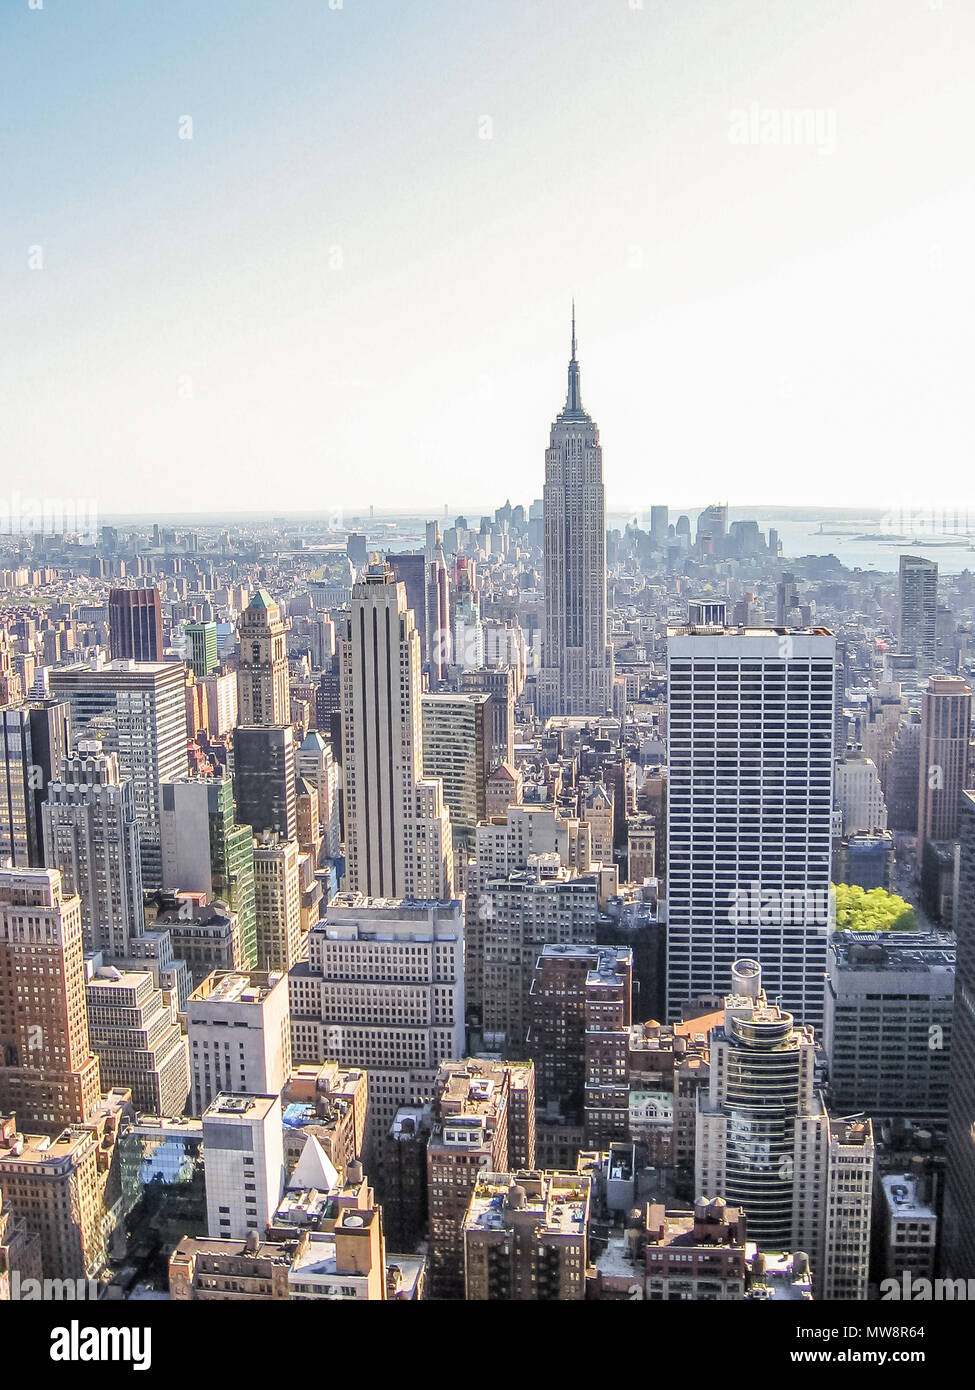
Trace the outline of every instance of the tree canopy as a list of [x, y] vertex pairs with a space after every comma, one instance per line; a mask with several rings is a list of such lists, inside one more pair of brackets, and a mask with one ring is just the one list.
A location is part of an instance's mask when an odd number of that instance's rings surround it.
[[917, 925], [914, 910], [904, 898], [878, 887], [868, 891], [857, 885], [835, 884], [836, 929], [862, 931], [915, 930]]

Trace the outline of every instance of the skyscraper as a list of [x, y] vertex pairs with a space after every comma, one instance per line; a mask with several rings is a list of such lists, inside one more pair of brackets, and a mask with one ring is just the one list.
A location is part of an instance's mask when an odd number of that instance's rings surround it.
[[442, 544], [437, 530], [435, 552], [432, 558], [428, 556], [426, 565], [427, 645], [430, 684], [433, 689], [446, 678], [451, 654], [449, 609], [450, 605], [449, 575]]
[[143, 934], [142, 880], [139, 831], [132, 780], [120, 778], [117, 754], [104, 752], [98, 740], [80, 739], [74, 756], [64, 758], [60, 779], [50, 783], [43, 816], [46, 863], [61, 871], [65, 893], [77, 893], [81, 900], [82, 924], [86, 949], [116, 957], [128, 957], [132, 939]]
[[419, 638], [402, 584], [395, 581], [387, 564], [373, 562], [353, 588], [352, 611], [340, 648], [347, 874], [348, 889], [379, 897], [445, 899], [452, 894], [452, 856], [450, 822], [439, 779], [422, 778], [421, 669]]
[[[201, 1116], [220, 1091], [257, 1094], [280, 1094], [291, 1071], [291, 1045], [288, 980], [285, 975], [214, 971], [190, 994], [186, 1012], [192, 1071], [192, 1114]], [[233, 1049], [225, 1045], [231, 1035], [234, 1041]]]
[[173, 1117], [183, 1113], [190, 1087], [188, 1042], [180, 1027], [172, 1002], [164, 998], [150, 970], [122, 971], [110, 966], [97, 969], [88, 981], [86, 990], [88, 1021], [92, 1048], [100, 1060], [101, 1084], [106, 1088], [130, 1088], [137, 1112]]
[[972, 701], [971, 689], [960, 676], [931, 677], [923, 694], [918, 777], [918, 834], [920, 851], [926, 841], [943, 841], [958, 839], [961, 810], [961, 793], [968, 781], [969, 743], [971, 735]]
[[936, 651], [938, 564], [920, 555], [901, 555], [899, 566], [899, 608], [898, 641], [900, 652], [914, 654], [918, 670], [926, 675], [934, 666]]
[[515, 674], [510, 666], [504, 665], [494, 668], [487, 667], [463, 671], [461, 688], [465, 691], [481, 691], [491, 695], [491, 767], [514, 763], [514, 713], [516, 697]]
[[287, 839], [295, 839], [297, 832], [295, 741], [291, 724], [276, 726], [238, 726], [233, 735], [234, 767], [234, 784], [238, 820], [252, 827], [255, 835], [271, 829]]
[[[528, 1004], [527, 1050], [536, 1066], [536, 1095], [539, 1106], [556, 1103], [561, 1113], [580, 1121], [584, 1106], [602, 1099], [601, 1073], [609, 1039], [622, 1038], [623, 1069], [632, 1011], [632, 949], [621, 947], [546, 944], [538, 951]], [[614, 1079], [620, 1084], [614, 1065]]]
[[794, 574], [786, 573], [776, 585], [776, 615], [775, 620], [776, 626], [794, 626], [798, 617], [799, 603], [797, 586]]
[[554, 807], [511, 805], [504, 816], [478, 826], [475, 833], [476, 857], [467, 867], [465, 883], [467, 997], [472, 1023], [492, 1035], [490, 1044], [520, 1050], [526, 1039], [528, 998], [537, 953], [545, 943], [588, 944], [595, 942], [599, 892], [599, 876], [591, 873], [591, 833], [587, 823], [562, 817]]
[[64, 893], [60, 872], [54, 869], [0, 869], [0, 1114], [15, 1112], [22, 1127], [53, 1134], [70, 1124], [88, 1121], [100, 1097], [99, 1065], [90, 1045], [86, 1010], [81, 905], [78, 895]]
[[82, 1279], [95, 1277], [105, 1263], [105, 1210], [101, 1196], [100, 1174], [107, 1158], [95, 1127], [73, 1128], [53, 1136], [18, 1132], [18, 1116], [0, 1116], [0, 1206], [9, 1203], [14, 1211], [29, 1216], [29, 1227], [40, 1236], [42, 1269], [45, 1279]]
[[956, 952], [952, 935], [938, 932], [858, 932], [834, 931], [830, 943], [824, 1035], [833, 1105], [846, 1115], [862, 1111], [877, 1117], [901, 1117], [941, 1124], [947, 1112]]
[[110, 654], [113, 661], [123, 659], [144, 662], [160, 662], [163, 658], [163, 641], [160, 594], [157, 588], [151, 586], [136, 588], [117, 588], [110, 591], [109, 608]]
[[465, 669], [473, 669], [484, 665], [484, 632], [481, 617], [481, 600], [477, 582], [475, 560], [457, 556], [454, 569], [455, 585], [453, 607], [453, 636], [450, 664]]
[[49, 700], [0, 710], [0, 863], [10, 862], [14, 867], [41, 866], [44, 861], [43, 836], [43, 807], [49, 783], [59, 776], [62, 760], [68, 751], [70, 723], [69, 706], [65, 701]]
[[745, 954], [761, 957], [769, 992], [804, 1023], [822, 1024], [829, 910], [832, 799], [833, 685], [834, 637], [823, 628], [800, 631], [671, 629], [668, 642], [669, 690], [667, 1016], [680, 1018], [681, 1004], [701, 994], [721, 996], [734, 960]]
[[315, 787], [318, 797], [318, 812], [322, 842], [322, 853], [332, 859], [340, 853], [341, 839], [339, 785], [339, 770], [331, 745], [318, 730], [310, 730], [301, 744], [296, 755], [296, 768], [298, 776], [309, 780]]
[[444, 799], [450, 813], [455, 847], [464, 858], [474, 849], [474, 834], [477, 823], [486, 818], [486, 783], [491, 768], [492, 734], [491, 713], [492, 697], [484, 693], [452, 693], [448, 694], [423, 694], [421, 703], [424, 776], [442, 779]]
[[611, 711], [614, 667], [612, 646], [607, 641], [605, 526], [605, 499], [599, 431], [581, 403], [579, 367], [576, 356], [575, 314], [573, 305], [571, 357], [568, 372], [568, 391], [565, 406], [553, 424], [545, 457], [544, 536], [545, 639], [542, 668], [538, 678], [538, 710], [543, 718], [556, 714], [604, 714]]
[[122, 660], [100, 667], [85, 663], [53, 668], [50, 674], [51, 692], [70, 703], [72, 737], [83, 737], [91, 720], [97, 717], [107, 740], [105, 746], [118, 754], [120, 776], [132, 779], [139, 825], [143, 883], [146, 890], [161, 887], [160, 808], [161, 784], [183, 774], [186, 769], [186, 712], [184, 667], [178, 663], [144, 663]]
[[242, 725], [271, 726], [290, 723], [286, 630], [279, 607], [264, 589], [259, 589], [242, 615], [239, 628], [240, 660], [238, 677], [239, 720]]
[[875, 763], [861, 751], [852, 749], [834, 763], [834, 792], [835, 808], [842, 813], [842, 829], [845, 836], [857, 831], [885, 830], [887, 826], [887, 810], [881, 785], [881, 780]]
[[420, 638], [421, 661], [425, 663], [429, 658], [428, 623], [428, 612], [426, 588], [427, 580], [427, 563], [423, 552], [398, 554], [388, 554], [386, 558], [395, 580], [404, 584], [408, 606], [414, 614], [414, 623]]

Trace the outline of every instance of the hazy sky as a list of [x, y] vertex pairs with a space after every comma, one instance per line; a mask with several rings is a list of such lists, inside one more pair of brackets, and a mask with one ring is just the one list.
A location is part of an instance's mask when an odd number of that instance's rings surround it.
[[47, 0], [0, 3], [0, 490], [96, 498], [101, 512], [386, 506], [466, 510], [540, 495], [549, 425], [564, 400], [570, 297], [576, 295], [584, 404], [599, 424], [610, 507], [632, 510], [688, 496], [758, 503], [910, 505], [968, 501], [973, 452], [975, 2], [968, 0], [343, 0]]

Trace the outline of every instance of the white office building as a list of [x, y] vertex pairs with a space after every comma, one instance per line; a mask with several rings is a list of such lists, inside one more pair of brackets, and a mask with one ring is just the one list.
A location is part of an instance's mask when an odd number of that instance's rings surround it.
[[144, 888], [155, 889], [162, 885], [160, 784], [185, 774], [187, 728], [184, 667], [182, 663], [145, 663], [118, 659], [107, 664], [83, 663], [52, 667], [50, 674], [50, 691], [70, 704], [72, 739], [77, 741], [88, 734], [91, 721], [104, 737], [106, 750], [117, 752], [121, 778], [132, 780], [140, 835], [140, 853]]
[[859, 831], [868, 832], [887, 829], [887, 810], [878, 769], [872, 759], [857, 750], [850, 750], [844, 757], [836, 762], [834, 790], [835, 806], [842, 814], [842, 831], [845, 836]]
[[722, 997], [727, 990], [732, 963], [741, 956], [760, 957], [769, 994], [800, 1020], [818, 1026], [822, 1019], [828, 929], [832, 814], [834, 637], [824, 629], [684, 629], [669, 630], [667, 870], [668, 884], [667, 1004], [669, 1018], [679, 1018], [682, 1004], [698, 996]]
[[291, 1037], [288, 982], [287, 975], [256, 972], [215, 971], [192, 992], [187, 1003], [186, 1017], [192, 1075], [192, 1114], [201, 1116], [219, 1093], [226, 1092], [279, 1096], [291, 1072]]
[[204, 1113], [202, 1118], [208, 1233], [211, 1238], [244, 1240], [252, 1229], [262, 1237], [279, 1203], [285, 1184], [281, 1098], [273, 1095], [249, 1095], [220, 1093]]

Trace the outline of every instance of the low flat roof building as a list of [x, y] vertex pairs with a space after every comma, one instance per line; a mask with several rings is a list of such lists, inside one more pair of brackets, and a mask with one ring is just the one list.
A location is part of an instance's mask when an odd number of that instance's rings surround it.
[[574, 1173], [522, 1172], [514, 1173], [481, 1173], [476, 1182], [463, 1223], [466, 1300], [483, 1301], [567, 1301], [585, 1299], [591, 1178]]
[[833, 1107], [842, 1115], [861, 1111], [879, 1117], [937, 1120], [946, 1118], [951, 1045], [956, 954], [954, 936], [943, 932], [869, 932], [843, 931], [832, 934], [828, 954], [824, 1038]]

